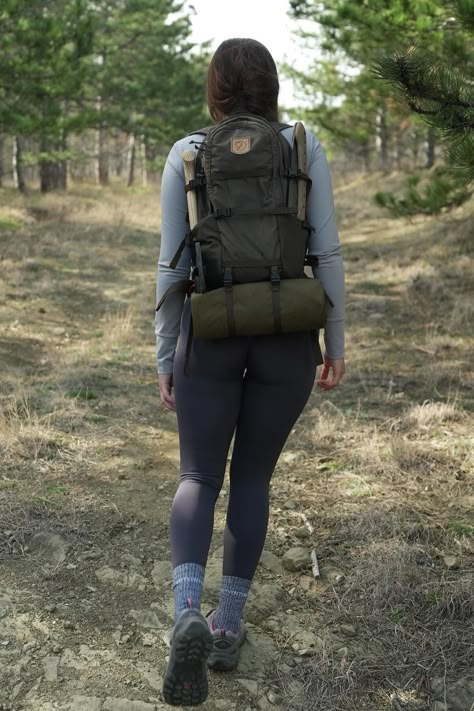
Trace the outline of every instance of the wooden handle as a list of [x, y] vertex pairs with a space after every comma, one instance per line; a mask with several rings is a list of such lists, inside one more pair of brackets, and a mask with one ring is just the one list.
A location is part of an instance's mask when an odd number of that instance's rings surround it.
[[[298, 167], [302, 174], [307, 175], [307, 157], [306, 134], [305, 128], [301, 122], [297, 122], [294, 126], [294, 139], [297, 147]], [[306, 218], [306, 207], [307, 181], [304, 179], [298, 179], [298, 209], [297, 216], [299, 220], [304, 221]]]
[[[181, 155], [184, 167], [185, 183], [187, 186], [191, 180], [195, 179], [196, 171], [196, 153], [191, 150], [186, 150]], [[198, 211], [197, 196], [195, 190], [188, 190], [187, 195], [187, 200], [189, 219], [191, 229], [198, 223]]]

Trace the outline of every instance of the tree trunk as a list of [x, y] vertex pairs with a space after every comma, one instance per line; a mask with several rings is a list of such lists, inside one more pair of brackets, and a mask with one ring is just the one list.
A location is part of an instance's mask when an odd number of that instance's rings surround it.
[[412, 150], [413, 162], [412, 169], [417, 169], [418, 167], [418, 163], [420, 148], [420, 138], [417, 132], [413, 137], [412, 146]]
[[[109, 184], [109, 172], [108, 137], [104, 121], [100, 119], [99, 126], [96, 131], [96, 180], [97, 184], [104, 186]], [[100, 117], [102, 110], [102, 101], [101, 97], [98, 97], [96, 106]]]
[[3, 134], [0, 129], [0, 188], [3, 187], [4, 164], [4, 138]]
[[124, 150], [120, 135], [115, 136], [114, 149], [114, 162], [115, 174], [117, 177], [121, 177], [124, 166]]
[[24, 173], [24, 169], [22, 155], [23, 155], [22, 144], [22, 139], [19, 137], [15, 137], [13, 143], [13, 174], [15, 186], [21, 193], [26, 193], [26, 185]]
[[147, 150], [146, 139], [144, 135], [141, 137], [140, 144], [141, 170], [142, 174], [142, 180], [143, 186], [148, 186], [148, 180], [147, 157]]
[[129, 187], [134, 184], [135, 176], [135, 170], [136, 148], [136, 143], [134, 134], [129, 134], [128, 147], [127, 165], [128, 171], [127, 186]]
[[370, 147], [368, 139], [361, 147], [361, 154], [363, 162], [365, 172], [368, 173], [370, 172], [371, 164], [370, 157], [371, 159], [370, 152]]
[[405, 132], [399, 127], [397, 131], [396, 138], [396, 160], [397, 170], [401, 171], [403, 167], [404, 148], [404, 144], [403, 140]]
[[427, 138], [426, 168], [430, 168], [434, 165], [436, 158], [436, 141], [435, 132], [434, 128], [430, 126], [428, 129]]
[[390, 169], [389, 160], [389, 132], [387, 122], [387, 110], [385, 106], [379, 109], [377, 116], [377, 126], [376, 143], [379, 154], [379, 165], [384, 174], [388, 173]]
[[[40, 178], [40, 187], [42, 194], [56, 190], [64, 190], [66, 177], [64, 168], [63, 161], [57, 161], [43, 157], [39, 164]], [[46, 139], [42, 139], [40, 145], [40, 150], [42, 154], [47, 154], [53, 152], [51, 146]]]

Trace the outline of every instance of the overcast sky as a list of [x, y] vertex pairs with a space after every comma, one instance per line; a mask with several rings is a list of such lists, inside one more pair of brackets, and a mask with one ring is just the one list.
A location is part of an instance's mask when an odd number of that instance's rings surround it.
[[[195, 7], [196, 15], [191, 17], [193, 28], [193, 40], [198, 43], [208, 40], [212, 41], [211, 48], [215, 49], [222, 41], [231, 37], [250, 37], [263, 43], [272, 54], [276, 62], [286, 61], [301, 66], [301, 43], [296, 42], [291, 30], [296, 29], [296, 24], [288, 18], [289, 0], [189, 0], [189, 4]], [[291, 104], [293, 96], [290, 82], [281, 80], [280, 104]]]

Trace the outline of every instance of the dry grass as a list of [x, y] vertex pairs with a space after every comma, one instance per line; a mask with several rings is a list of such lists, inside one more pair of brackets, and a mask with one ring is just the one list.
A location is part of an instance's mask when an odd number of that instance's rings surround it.
[[[268, 546], [282, 552], [294, 541], [293, 529], [303, 510], [315, 531], [308, 544], [317, 549], [323, 568], [333, 566], [343, 572], [342, 584], [323, 586], [316, 597], [295, 591], [292, 606], [302, 625], [324, 630], [324, 644], [279, 681], [285, 705], [294, 711], [324, 707], [326, 711], [381, 710], [391, 707], [394, 695], [407, 710], [427, 709], [431, 676], [461, 680], [474, 666], [472, 641], [474, 561], [474, 450], [472, 442], [474, 404], [471, 267], [472, 263], [472, 205], [435, 219], [391, 220], [367, 200], [380, 175], [336, 192], [343, 230], [348, 286], [348, 372], [343, 387], [325, 396], [315, 393], [287, 443], [298, 455], [292, 463], [281, 463], [272, 488], [275, 509], [284, 512], [271, 519]], [[37, 530], [59, 532], [81, 550], [89, 545], [112, 546], [114, 532], [134, 520], [143, 522], [142, 549], [164, 559], [168, 556], [168, 512], [176, 480], [177, 447], [174, 418], [159, 408], [156, 392], [153, 333], [155, 263], [158, 255], [158, 198], [153, 189], [132, 191], [98, 190], [85, 186], [65, 195], [19, 197], [10, 191], [0, 191], [0, 354], [7, 364], [0, 394], [0, 551], [11, 569], [28, 581], [28, 540]], [[339, 625], [354, 624], [356, 635], [345, 639]], [[2, 231], [2, 215], [17, 225]], [[222, 505], [216, 520], [219, 528], [225, 511]], [[231, 681], [224, 680], [226, 694], [232, 694]], [[284, 508], [290, 498], [295, 508]]]

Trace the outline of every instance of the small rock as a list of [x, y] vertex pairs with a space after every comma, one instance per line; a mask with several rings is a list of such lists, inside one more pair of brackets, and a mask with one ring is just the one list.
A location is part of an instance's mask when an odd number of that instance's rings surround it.
[[311, 563], [310, 557], [308, 551], [304, 548], [298, 546], [287, 551], [283, 557], [282, 562], [283, 567], [288, 571], [295, 572], [303, 569], [309, 566]]
[[339, 659], [343, 659], [347, 657], [348, 655], [348, 647], [339, 647], [335, 652], [335, 656]]
[[24, 684], [23, 680], [14, 686], [11, 696], [12, 700], [15, 700], [21, 691], [24, 685]]
[[243, 678], [237, 679], [237, 683], [241, 686], [253, 696], [258, 696], [260, 684], [256, 680]]
[[453, 683], [448, 684], [447, 689], [446, 697], [448, 704], [449, 711], [471, 711], [474, 701], [474, 678], [470, 677], [464, 677]]
[[[299, 702], [305, 698], [305, 687], [303, 682], [296, 680], [291, 680], [288, 685], [288, 690], [292, 697], [294, 703]], [[304, 660], [301, 659], [295, 659], [295, 662], [299, 664]]]
[[287, 510], [295, 510], [297, 507], [297, 503], [293, 500], [289, 499], [291, 500], [288, 500], [284, 503], [283, 508]]
[[171, 589], [172, 583], [172, 566], [171, 561], [165, 560], [167, 561], [155, 561], [151, 575], [152, 575], [153, 582], [156, 588], [161, 591]]
[[69, 630], [74, 630], [75, 628], [74, 622], [67, 620], [65, 621], [64, 622], [64, 629]]
[[294, 531], [294, 533], [296, 537], [301, 539], [305, 539], [309, 538], [311, 534], [310, 533], [306, 526], [301, 526]]
[[146, 629], [161, 629], [163, 625], [160, 622], [157, 616], [153, 611], [149, 610], [143, 610], [139, 611], [131, 610], [130, 614], [136, 621], [139, 626]]
[[122, 555], [120, 559], [122, 564], [132, 569], [137, 570], [141, 569], [143, 564], [141, 560], [137, 557], [133, 555], [127, 553]]
[[156, 711], [156, 706], [153, 704], [148, 704], [143, 701], [131, 701], [128, 699], [115, 699], [108, 696], [105, 700], [101, 711]]
[[302, 656], [309, 656], [315, 653], [323, 644], [323, 640], [314, 633], [308, 630], [300, 630], [293, 638], [292, 648]]
[[58, 670], [59, 666], [60, 658], [59, 656], [48, 656], [43, 659], [44, 675], [45, 681], [50, 682], [58, 682]]
[[263, 550], [260, 560], [260, 564], [265, 568], [276, 574], [280, 574], [284, 572], [281, 560], [273, 553], [267, 550]]
[[257, 580], [254, 580], [248, 601], [246, 607], [246, 618], [251, 622], [259, 625], [270, 616], [281, 608], [281, 604], [284, 599], [284, 590], [279, 586], [273, 583], [261, 583]]
[[267, 695], [268, 701], [272, 704], [278, 704], [282, 703], [282, 698], [280, 695], [273, 693], [275, 692], [270, 691]]
[[314, 592], [317, 588], [317, 584], [314, 578], [305, 575], [300, 578], [298, 582], [302, 590], [306, 592]]
[[116, 570], [107, 566], [101, 568], [96, 570], [95, 574], [99, 581], [103, 583], [110, 583], [125, 588], [136, 588], [142, 591], [148, 586], [148, 579], [134, 571], [124, 571]]
[[99, 551], [94, 550], [90, 550], [85, 552], [79, 558], [84, 561], [90, 560], [94, 560], [100, 558], [103, 554]]
[[275, 663], [278, 656], [278, 651], [271, 637], [261, 632], [256, 632], [249, 624], [247, 627], [247, 637], [242, 649], [242, 653], [239, 665], [239, 671], [243, 674], [257, 679], [261, 678], [264, 679], [269, 669]]
[[57, 605], [55, 604], [49, 604], [45, 606], [45, 611], [49, 613], [53, 613], [57, 611]]
[[102, 699], [95, 697], [78, 696], [74, 696], [70, 705], [68, 708], [68, 711], [100, 711], [102, 704]]
[[264, 623], [265, 628], [272, 632], [279, 632], [281, 629], [281, 624], [278, 620], [271, 618], [265, 620]]
[[297, 463], [305, 459], [305, 453], [300, 451], [287, 451], [282, 454], [280, 458], [281, 462], [287, 465], [292, 465]]
[[163, 632], [162, 636], [161, 636], [163, 641], [168, 648], [171, 648], [171, 640], [174, 628], [175, 627], [171, 627], [169, 628]]
[[62, 336], [66, 334], [66, 329], [62, 327], [56, 327], [52, 329], [52, 331], [53, 335], [60, 336]]
[[333, 585], [338, 585], [344, 580], [344, 576], [342, 572], [338, 569], [333, 566], [327, 565], [322, 567], [321, 574], [321, 578], [329, 583]]
[[61, 563], [65, 560], [67, 551], [69, 546], [63, 538], [57, 534], [52, 534], [45, 532], [39, 532], [34, 535], [30, 541], [30, 548], [32, 552], [37, 554], [51, 564], [57, 565]]
[[443, 560], [445, 564], [448, 569], [456, 569], [458, 566], [458, 559], [454, 556], [448, 555], [443, 557]]
[[[232, 711], [236, 708], [235, 704], [229, 701], [229, 699], [213, 699], [213, 705], [216, 711]], [[157, 711], [161, 711], [161, 709], [157, 709]], [[164, 707], [162, 711], [165, 711]]]
[[356, 628], [352, 625], [348, 624], [341, 624], [339, 627], [340, 632], [346, 636], [351, 637], [357, 636], [357, 632]]
[[154, 636], [149, 633], [144, 633], [142, 636], [142, 645], [145, 647], [153, 647], [155, 643], [155, 639]]

